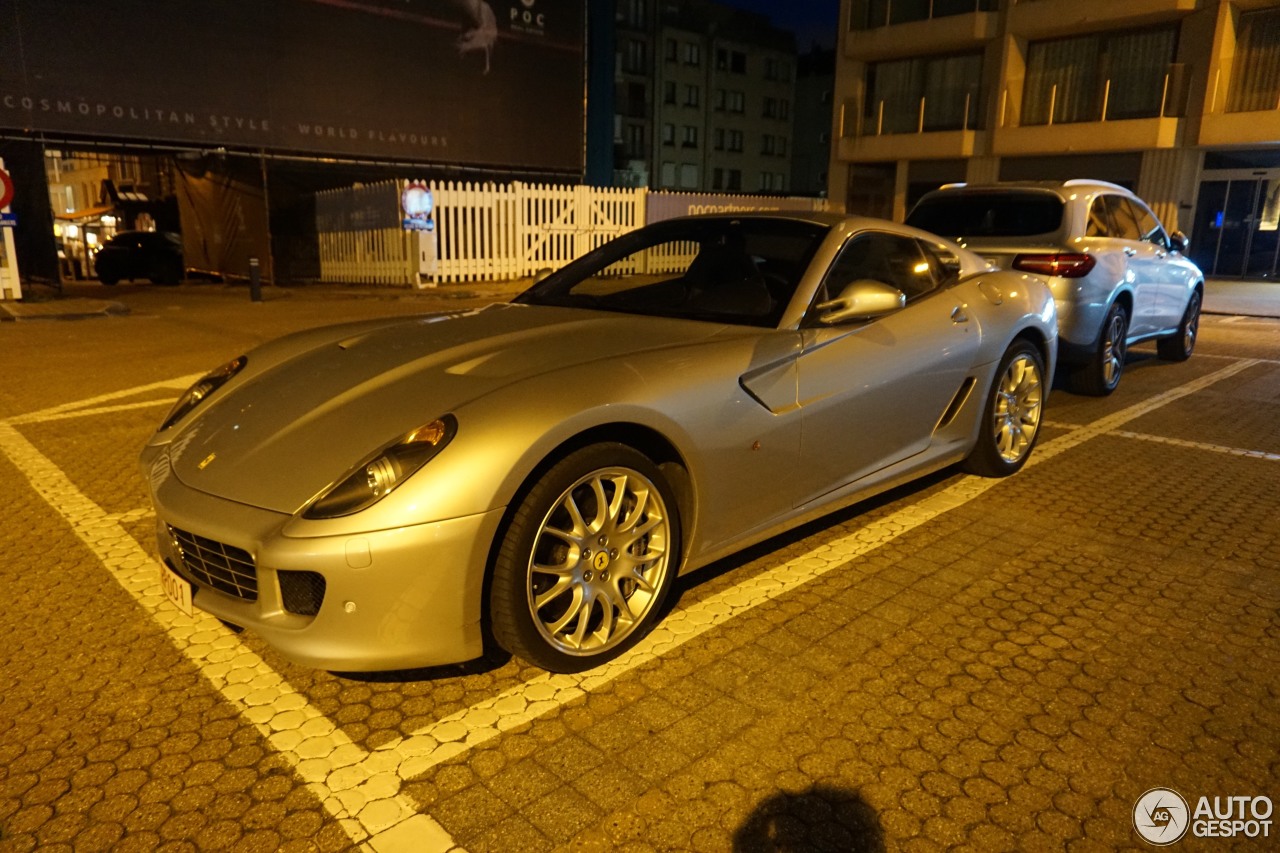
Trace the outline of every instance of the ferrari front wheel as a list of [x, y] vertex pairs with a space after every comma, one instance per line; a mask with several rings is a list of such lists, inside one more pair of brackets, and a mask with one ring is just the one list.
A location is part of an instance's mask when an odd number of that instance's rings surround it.
[[635, 449], [618, 443], [602, 443], [576, 450], [549, 468], [522, 497], [505, 530], [495, 561], [489, 602], [493, 636], [506, 651], [554, 672], [577, 672], [613, 659], [639, 640], [655, 623], [678, 568], [680, 525], [673, 493], [656, 464]]

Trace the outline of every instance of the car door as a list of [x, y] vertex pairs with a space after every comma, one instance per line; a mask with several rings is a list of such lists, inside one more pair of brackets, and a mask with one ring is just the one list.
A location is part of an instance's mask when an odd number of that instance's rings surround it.
[[1125, 279], [1132, 289], [1134, 306], [1129, 322], [1129, 336], [1149, 334], [1159, 328], [1160, 306], [1160, 273], [1157, 263], [1163, 259], [1165, 253], [1154, 244], [1144, 240], [1137, 209], [1126, 196], [1109, 194], [1104, 197], [1113, 225], [1111, 245], [1123, 253], [1125, 260]]
[[1187, 297], [1191, 287], [1191, 271], [1188, 265], [1180, 262], [1181, 254], [1173, 251], [1167, 233], [1155, 215], [1142, 202], [1130, 200], [1136, 213], [1143, 241], [1152, 247], [1143, 259], [1144, 273], [1157, 286], [1157, 304], [1152, 319], [1154, 330], [1169, 329], [1178, 325], [1185, 310]]
[[[802, 329], [802, 350], [797, 362], [797, 387], [802, 419], [798, 491], [801, 505], [921, 452], [929, 446], [933, 430], [966, 377], [980, 342], [981, 329], [953, 285], [958, 264], [950, 264], [933, 249], [906, 235], [875, 231], [858, 233], [846, 243], [827, 274]], [[828, 325], [821, 321], [819, 306], [851, 282], [868, 280], [891, 285], [906, 294], [905, 307], [879, 318]]]

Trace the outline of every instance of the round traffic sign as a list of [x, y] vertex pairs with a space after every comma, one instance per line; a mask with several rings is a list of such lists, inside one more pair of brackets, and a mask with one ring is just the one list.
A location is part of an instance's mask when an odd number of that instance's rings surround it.
[[0, 211], [9, 205], [13, 198], [14, 194], [14, 184], [9, 174], [4, 169], [0, 169]]

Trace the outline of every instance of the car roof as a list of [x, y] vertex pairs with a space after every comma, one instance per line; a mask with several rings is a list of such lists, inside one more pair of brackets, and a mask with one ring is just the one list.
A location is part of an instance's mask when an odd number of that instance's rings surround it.
[[1071, 192], [1084, 192], [1088, 194], [1101, 191], [1115, 192], [1127, 195], [1133, 195], [1132, 191], [1120, 185], [1111, 182], [1095, 179], [1071, 179], [1067, 180], [1047, 180], [1003, 181], [984, 183], [967, 183], [961, 182], [945, 184], [928, 194], [944, 192], [948, 193], [972, 191], [977, 192], [1011, 189], [1027, 189], [1052, 191], [1064, 196]]

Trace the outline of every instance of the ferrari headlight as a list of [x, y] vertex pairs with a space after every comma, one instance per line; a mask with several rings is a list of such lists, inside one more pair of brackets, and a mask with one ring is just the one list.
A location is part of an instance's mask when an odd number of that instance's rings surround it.
[[314, 519], [332, 518], [351, 514], [365, 509], [384, 497], [441, 451], [456, 433], [456, 419], [451, 415], [445, 415], [406, 434], [364, 462], [345, 478], [328, 489], [303, 512], [304, 517]]
[[172, 407], [159, 429], [161, 431], [168, 429], [200, 405], [207, 397], [241, 371], [247, 363], [247, 357], [242, 355], [207, 374], [189, 388]]

